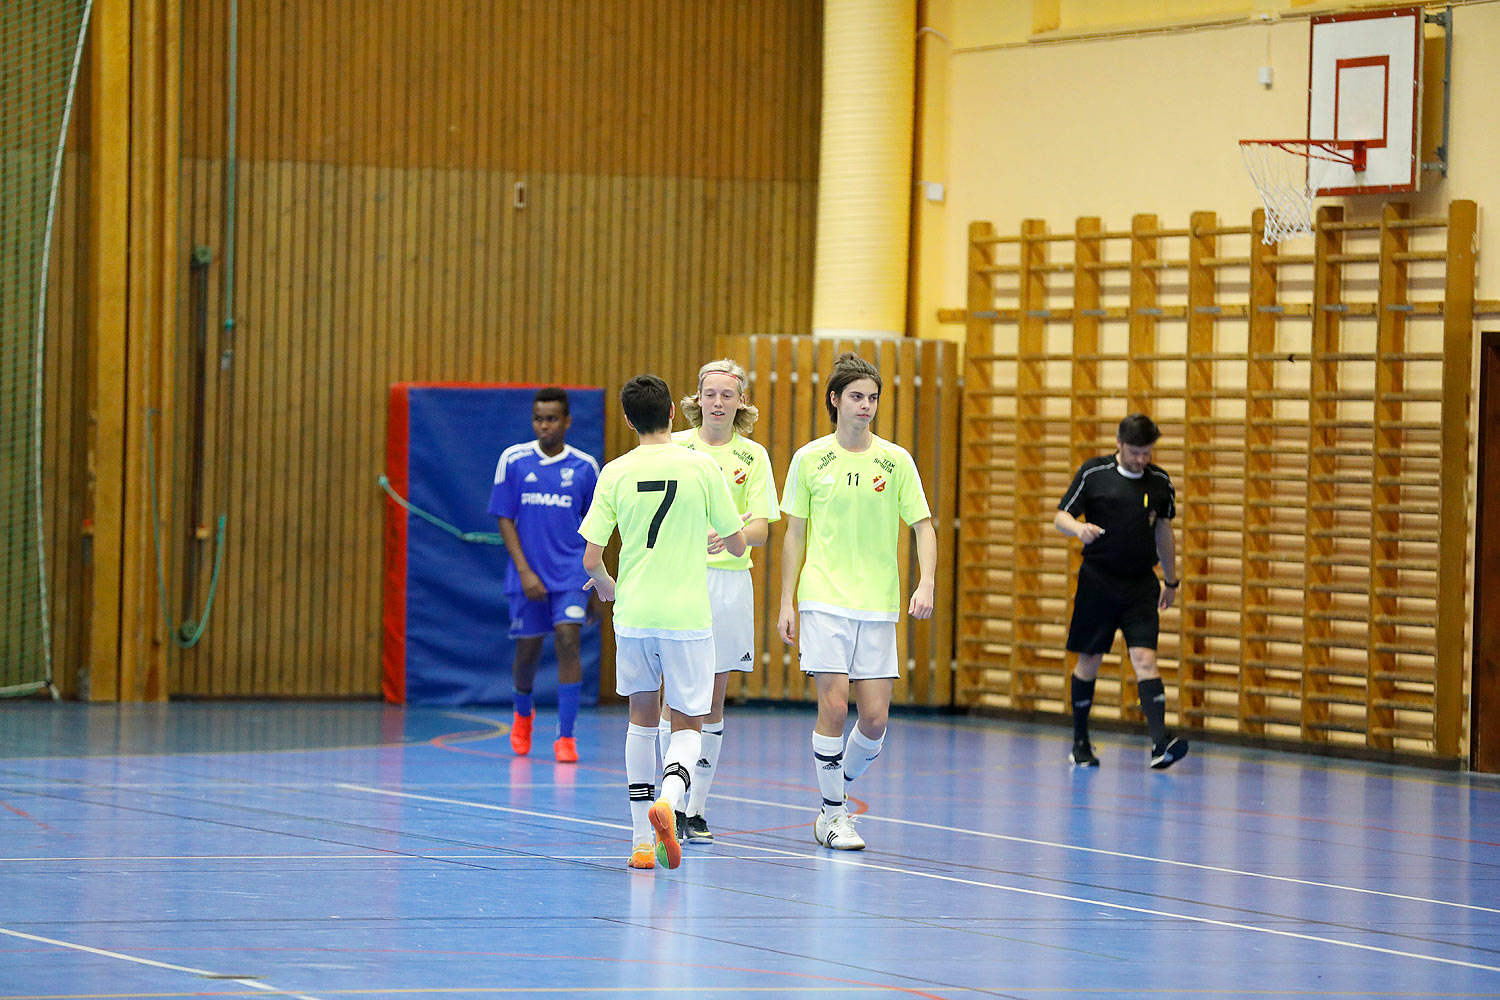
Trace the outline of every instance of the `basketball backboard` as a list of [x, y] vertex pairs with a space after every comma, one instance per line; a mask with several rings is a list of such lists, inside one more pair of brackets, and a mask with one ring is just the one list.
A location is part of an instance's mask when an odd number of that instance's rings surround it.
[[1364, 170], [1333, 159], [1308, 158], [1308, 185], [1317, 196], [1417, 191], [1420, 169], [1421, 60], [1423, 45], [1423, 11], [1419, 6], [1393, 9], [1312, 17], [1311, 21], [1308, 138], [1314, 140], [1358, 141], [1364, 148]]

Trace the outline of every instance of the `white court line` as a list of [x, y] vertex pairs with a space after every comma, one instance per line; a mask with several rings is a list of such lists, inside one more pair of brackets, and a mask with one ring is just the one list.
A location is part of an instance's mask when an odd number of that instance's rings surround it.
[[[736, 847], [804, 860], [844, 865], [1032, 896], [1139, 914], [1252, 932], [1381, 954], [1499, 973], [1500, 966], [1493, 966], [1265, 927], [1097, 900], [958, 877], [822, 854], [803, 853], [742, 843]], [[541, 818], [628, 830], [627, 826], [561, 815], [447, 799], [438, 800], [416, 794], [357, 785], [340, 783], [335, 786], [344, 789], [394, 797], [436, 801], [475, 808], [522, 814]], [[788, 806], [800, 810], [808, 807]], [[766, 801], [766, 805], [782, 805]]]
[[478, 802], [424, 795], [346, 783], [335, 783], [334, 787], [348, 790], [414, 800], [467, 807], [546, 819], [558, 820], [616, 830], [634, 831], [630, 825], [613, 823]]
[[[240, 855], [130, 856], [54, 857], [0, 858], [0, 863], [41, 863], [166, 861], [175, 862], [208, 861], [232, 861], [243, 862], [297, 860], [319, 861], [332, 860], [361, 860], [420, 861], [424, 860], [531, 861], [540, 857], [553, 860], [611, 860], [615, 854], [572, 855], [536, 854], [519, 855], [513, 852], [479, 854], [381, 853], [333, 855], [313, 854], [283, 855]], [[718, 859], [726, 855], [714, 854], [700, 857]]]
[[827, 857], [741, 843], [740, 847], [757, 850], [793, 858], [820, 860], [824, 862], [928, 878], [936, 880], [1107, 908], [1138, 914], [1168, 918], [1232, 929], [1243, 930], [1383, 954], [1500, 973], [1500, 966], [1493, 966], [1386, 948], [1295, 932], [1108, 902], [927, 872], [834, 856]]
[[[327, 789], [327, 779], [304, 781], [262, 781], [251, 779], [207, 779], [173, 782], [161, 781], [119, 782], [111, 781], [106, 784], [80, 779], [60, 779], [13, 781], [0, 778], [0, 789], [7, 791], [52, 790], [60, 786], [68, 788], [93, 787], [114, 790], [307, 790]], [[506, 787], [521, 788], [603, 788], [618, 787], [618, 781], [602, 781], [537, 781], [508, 783]], [[480, 790], [494, 788], [494, 783], [468, 782], [424, 782], [420, 787]]]
[[[880, 822], [968, 835], [977, 837], [1086, 853], [1239, 876], [1383, 897], [1495, 914], [1500, 914], [1500, 909], [1431, 898], [1230, 868], [1022, 837], [898, 818], [862, 814], [858, 817], [861, 822]], [[770, 801], [716, 794], [715, 799], [816, 812], [819, 807], [797, 806]]]
[[51, 938], [44, 937], [0, 927], [0, 934], [20, 939], [166, 970], [186, 973], [204, 978], [236, 983], [247, 987], [290, 996], [297, 1000], [319, 1000], [317, 998], [302, 994], [291, 993], [252, 979], [235, 977], [229, 974], [216, 973], [211, 971], [172, 964]]

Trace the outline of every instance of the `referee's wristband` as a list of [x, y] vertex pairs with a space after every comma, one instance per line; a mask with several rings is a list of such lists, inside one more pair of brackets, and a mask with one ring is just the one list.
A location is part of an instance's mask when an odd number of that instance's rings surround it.
[[1179, 587], [1179, 581], [1169, 581], [1163, 578], [1162, 582], [1165, 587], [1175, 589]]

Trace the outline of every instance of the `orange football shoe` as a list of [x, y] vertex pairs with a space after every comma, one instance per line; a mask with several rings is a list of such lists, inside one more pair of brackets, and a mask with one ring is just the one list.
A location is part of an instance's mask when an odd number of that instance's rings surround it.
[[669, 869], [675, 869], [680, 866], [682, 855], [681, 846], [676, 837], [676, 825], [674, 811], [671, 804], [667, 798], [661, 797], [651, 806], [648, 815], [656, 834], [656, 843], [655, 848], [657, 861]]
[[656, 854], [653, 845], [647, 842], [635, 844], [628, 862], [628, 867], [635, 869], [654, 869], [656, 865]]
[[534, 716], [524, 716], [514, 713], [510, 736], [510, 741], [513, 751], [519, 756], [524, 756], [530, 753], [532, 739], [532, 731]]
[[574, 737], [559, 737], [553, 744], [554, 753], [556, 761], [560, 763], [577, 763], [579, 759]]

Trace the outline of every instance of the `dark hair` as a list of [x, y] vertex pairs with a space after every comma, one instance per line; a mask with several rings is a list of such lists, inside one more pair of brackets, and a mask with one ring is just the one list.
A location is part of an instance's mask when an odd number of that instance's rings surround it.
[[560, 402], [562, 406], [562, 412], [564, 416], [570, 415], [569, 398], [566, 390], [556, 386], [548, 386], [537, 389], [534, 395], [533, 403], [550, 402]]
[[621, 388], [620, 399], [626, 417], [637, 432], [644, 435], [670, 429], [672, 410], [672, 399], [670, 390], [665, 381], [653, 374], [642, 374], [632, 378]]
[[853, 352], [846, 352], [836, 359], [833, 369], [825, 383], [824, 400], [825, 406], [833, 423], [837, 426], [838, 418], [837, 407], [830, 397], [838, 397], [852, 382], [862, 379], [869, 379], [875, 382], [878, 390], [882, 388], [882, 380], [878, 371], [872, 364]]
[[1124, 418], [1119, 425], [1117, 436], [1120, 443], [1135, 447], [1142, 447], [1153, 445], [1161, 435], [1158, 426], [1144, 413], [1133, 413]]

